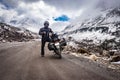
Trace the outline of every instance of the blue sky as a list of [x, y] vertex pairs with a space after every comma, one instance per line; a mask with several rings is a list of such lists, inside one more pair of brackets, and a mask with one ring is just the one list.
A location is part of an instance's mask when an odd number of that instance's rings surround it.
[[69, 21], [71, 19], [66, 15], [61, 15], [61, 16], [54, 18], [52, 18], [56, 21], [64, 21], [62, 22], [66, 21]]

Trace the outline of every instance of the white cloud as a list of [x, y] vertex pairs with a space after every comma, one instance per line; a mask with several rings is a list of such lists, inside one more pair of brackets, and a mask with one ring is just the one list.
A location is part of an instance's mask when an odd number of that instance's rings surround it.
[[[0, 12], [0, 17], [4, 17], [2, 18], [6, 21], [5, 22], [9, 23], [12, 20], [17, 20], [17, 22], [18, 24], [22, 22], [22, 24], [21, 25], [17, 25], [23, 27], [23, 25], [23, 23], [27, 24], [24, 26], [25, 27], [29, 29], [35, 31], [33, 32], [38, 32], [40, 27], [43, 27], [43, 23], [46, 19], [47, 20], [50, 22], [50, 27], [55, 31], [60, 31], [66, 27], [70, 22], [71, 21], [65, 22], [55, 22], [53, 19], [53, 17], [57, 17], [62, 15], [64, 14], [68, 16], [71, 20], [74, 19], [75, 19], [79, 16], [82, 15], [82, 14], [85, 10], [85, 8], [81, 8], [76, 10], [64, 10], [64, 8], [62, 9], [58, 9], [57, 7], [47, 4], [42, 0], [34, 2], [27, 3], [23, 1], [20, 1], [18, 2], [16, 7], [11, 9], [6, 9], [0, 8], [1, 9]], [[31, 19], [29, 20], [24, 20], [26, 19]], [[34, 21], [33, 23], [31, 22]]]
[[50, 6], [45, 4], [44, 1], [38, 1], [40, 2], [35, 2], [30, 4], [24, 3], [26, 2], [21, 2], [19, 6], [18, 7], [19, 11], [20, 9], [25, 10], [26, 13], [25, 14], [31, 17], [35, 18], [39, 18], [44, 20], [51, 19], [52, 19], [53, 16], [57, 16], [61, 14], [56, 10], [56, 8], [52, 6]]
[[17, 14], [17, 12], [13, 10], [7, 10], [5, 6], [1, 4], [0, 5], [0, 14], [1, 20], [2, 20], [7, 23], [8, 21], [9, 23], [11, 19], [15, 18], [15, 17]]
[[[81, 14], [81, 11], [78, 11], [75, 15], [75, 11], [71, 11], [57, 10], [56, 7], [52, 6], [49, 5], [44, 2], [45, 1], [40, 0], [40, 1], [32, 3], [27, 3], [23, 1], [19, 1], [19, 5], [18, 3], [17, 7], [9, 9], [8, 9], [3, 5], [1, 3], [0, 7], [1, 5], [0, 10], [0, 17], [2, 17], [6, 23], [10, 23], [11, 20], [16, 20], [18, 24], [16, 25], [18, 26], [27, 28], [35, 32], [38, 32], [40, 27], [43, 27], [43, 23], [46, 19], [47, 20], [50, 22], [51, 28], [55, 30], [56, 31], [58, 31], [64, 29], [65, 26], [68, 25], [69, 22], [55, 22], [53, 19], [53, 17], [57, 17], [62, 15], [64, 14], [68, 15], [68, 17], [72, 18]], [[35, 21], [36, 23], [32, 23], [32, 21]], [[23, 23], [28, 24], [24, 26]], [[31, 21], [29, 20], [24, 20], [27, 19], [31, 19]], [[36, 25], [34, 24], [38, 23], [38, 25]], [[4, 8], [4, 9], [2, 8], [3, 6]]]

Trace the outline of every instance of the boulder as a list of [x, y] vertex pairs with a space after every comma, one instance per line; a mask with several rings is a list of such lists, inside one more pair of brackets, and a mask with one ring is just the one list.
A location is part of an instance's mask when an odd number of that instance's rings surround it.
[[93, 54], [88, 57], [88, 58], [94, 61], [95, 61], [99, 58], [94, 54]]
[[110, 57], [109, 52], [107, 50], [103, 50], [102, 56]]
[[116, 62], [120, 61], [120, 55], [118, 56], [113, 56], [110, 61], [111, 62]]

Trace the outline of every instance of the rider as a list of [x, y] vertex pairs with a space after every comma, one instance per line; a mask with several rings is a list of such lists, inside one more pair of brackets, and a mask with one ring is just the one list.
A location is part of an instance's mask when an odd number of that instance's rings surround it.
[[49, 28], [49, 22], [47, 21], [44, 22], [44, 27], [40, 29], [39, 34], [40, 35], [42, 36], [41, 43], [41, 57], [44, 57], [44, 52], [45, 54], [44, 50], [45, 44], [46, 42], [50, 42], [52, 40], [49, 38], [53, 33], [53, 32], [51, 28]]

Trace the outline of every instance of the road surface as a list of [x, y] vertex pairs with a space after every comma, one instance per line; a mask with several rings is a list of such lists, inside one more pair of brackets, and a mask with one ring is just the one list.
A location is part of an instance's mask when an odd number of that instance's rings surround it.
[[31, 41], [33, 42], [28, 42], [4, 43], [0, 44], [0, 80], [120, 80], [120, 73], [115, 72], [110, 69], [104, 67], [98, 64], [86, 59], [80, 58], [73, 56], [65, 54], [63, 54], [63, 59], [57, 59], [53, 56], [53, 52], [50, 52], [46, 47], [45, 51], [46, 53], [45, 57], [40, 57], [40, 42], [36, 41]]

